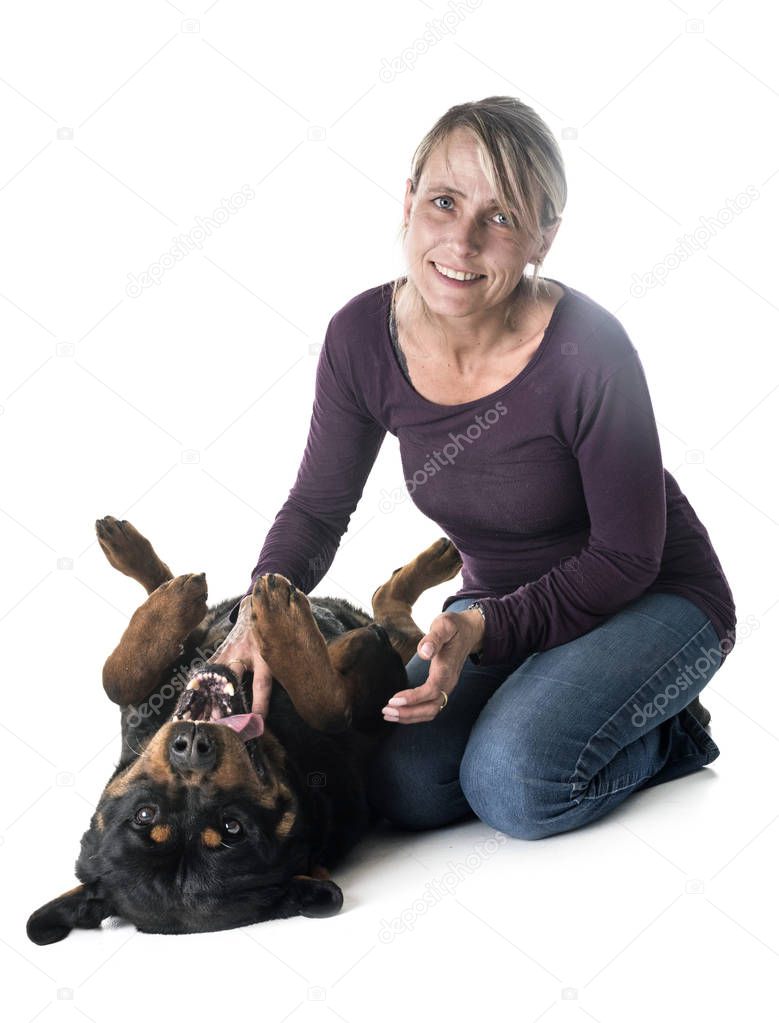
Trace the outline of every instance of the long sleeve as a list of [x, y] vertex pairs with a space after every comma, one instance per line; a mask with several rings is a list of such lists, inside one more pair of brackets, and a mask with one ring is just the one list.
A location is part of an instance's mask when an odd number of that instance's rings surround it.
[[[327, 572], [359, 500], [387, 430], [366, 412], [358, 399], [348, 358], [348, 334], [338, 334], [338, 317], [337, 313], [330, 321], [317, 364], [314, 399], [307, 442], [294, 486], [268, 532], [245, 594], [250, 594], [257, 576], [270, 572], [282, 573], [306, 594], [314, 588]], [[230, 610], [229, 619], [235, 624], [240, 601]]]
[[585, 634], [643, 593], [658, 576], [666, 534], [666, 498], [660, 442], [644, 371], [635, 349], [600, 385], [583, 408], [572, 438], [571, 450], [577, 460], [590, 523], [588, 543], [577, 555], [565, 559], [538, 578], [501, 597], [479, 598], [485, 613], [485, 631], [481, 656], [470, 655], [475, 663], [490, 664], [521, 661], [534, 652], [550, 649]]

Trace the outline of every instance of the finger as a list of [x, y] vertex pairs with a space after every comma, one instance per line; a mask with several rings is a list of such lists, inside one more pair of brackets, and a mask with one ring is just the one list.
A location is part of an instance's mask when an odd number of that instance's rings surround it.
[[441, 686], [435, 678], [428, 678], [424, 683], [417, 687], [401, 691], [393, 695], [387, 702], [387, 706], [391, 707], [412, 706], [431, 701], [437, 698], [441, 691]]
[[435, 643], [431, 636], [430, 635], [423, 637], [418, 646], [418, 654], [425, 659], [429, 659], [434, 655], [437, 648]]
[[272, 690], [272, 676], [268, 673], [264, 671], [255, 671], [252, 684], [252, 712], [267, 717], [269, 712], [269, 708]]
[[457, 623], [452, 613], [444, 612], [436, 617], [431, 624], [430, 629], [420, 640], [417, 647], [417, 653], [424, 659], [429, 659], [436, 655], [455, 634], [457, 630]]
[[231, 644], [229, 633], [228, 635], [219, 645], [211, 656], [207, 659], [206, 664], [216, 663], [220, 663], [223, 653], [225, 653]]
[[432, 700], [438, 700], [442, 691], [449, 691], [452, 687], [452, 681], [458, 677], [461, 666], [457, 660], [456, 652], [444, 650], [434, 657], [430, 666], [427, 679], [420, 686], [397, 692], [387, 702], [388, 707], [414, 706]]
[[226, 668], [235, 674], [239, 683], [241, 682], [246, 671], [246, 668], [243, 660], [232, 658], [223, 662], [222, 662]]
[[415, 706], [398, 708], [384, 715], [384, 719], [396, 724], [410, 724], [431, 721], [437, 716], [441, 709], [441, 697]]
[[420, 686], [397, 692], [386, 702], [389, 707], [396, 707], [419, 704], [432, 699], [437, 699], [443, 690], [450, 691], [457, 680], [462, 669], [463, 660], [456, 650], [446, 647], [431, 660], [427, 679]]

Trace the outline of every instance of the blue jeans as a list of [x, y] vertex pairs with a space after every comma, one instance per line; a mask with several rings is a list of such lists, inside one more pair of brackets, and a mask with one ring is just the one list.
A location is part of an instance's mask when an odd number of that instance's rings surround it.
[[[439, 827], [474, 815], [508, 836], [530, 839], [546, 837], [596, 820], [623, 802], [633, 791], [686, 775], [714, 761], [721, 751], [687, 707], [720, 667], [721, 653], [717, 634], [708, 616], [688, 599], [677, 594], [655, 593], [641, 596], [585, 635], [546, 651], [534, 653], [519, 664], [479, 666], [467, 661], [445, 709], [429, 722], [393, 726], [377, 749], [368, 774], [368, 796], [373, 807], [395, 825], [412, 830]], [[410, 687], [423, 684], [431, 663], [415, 654], [407, 664]], [[447, 610], [462, 610], [471, 600], [454, 601]]]

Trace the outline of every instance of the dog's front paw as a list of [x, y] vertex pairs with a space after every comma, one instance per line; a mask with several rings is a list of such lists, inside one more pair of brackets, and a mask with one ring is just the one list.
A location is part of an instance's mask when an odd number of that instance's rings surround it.
[[150, 596], [147, 605], [152, 609], [157, 623], [161, 619], [169, 624], [172, 630], [181, 635], [186, 635], [196, 627], [204, 618], [208, 609], [207, 605], [208, 591], [205, 573], [179, 575], [163, 583]]

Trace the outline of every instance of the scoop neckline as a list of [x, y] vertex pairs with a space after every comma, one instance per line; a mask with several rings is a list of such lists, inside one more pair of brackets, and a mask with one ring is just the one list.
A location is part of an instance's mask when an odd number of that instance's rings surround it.
[[514, 387], [534, 368], [548, 345], [559, 317], [560, 309], [571, 296], [571, 291], [565, 284], [551, 277], [545, 277], [544, 280], [559, 285], [564, 292], [556, 304], [546, 328], [542, 340], [531, 359], [518, 374], [496, 391], [466, 402], [451, 404], [442, 404], [428, 399], [416, 390], [403, 371], [398, 359], [389, 325], [389, 315], [391, 300], [391, 286], [389, 292], [389, 298], [384, 304], [383, 329], [395, 370], [400, 376], [406, 386], [418, 401], [438, 409], [457, 410], [495, 399]]

